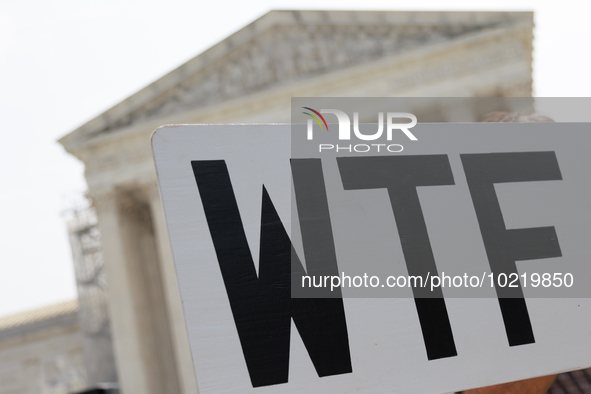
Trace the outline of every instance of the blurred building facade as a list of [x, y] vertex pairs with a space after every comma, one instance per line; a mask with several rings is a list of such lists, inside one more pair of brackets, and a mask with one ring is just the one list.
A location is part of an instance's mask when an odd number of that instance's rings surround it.
[[78, 302], [74, 300], [1, 318], [0, 319], [0, 394], [66, 394], [83, 389], [87, 384], [87, 379], [82, 342], [82, 336], [78, 319]]
[[83, 351], [86, 380], [87, 386], [93, 386], [99, 383], [113, 383], [117, 381], [117, 376], [113, 351], [107, 295], [107, 287], [100, 235], [96, 213], [87, 200], [83, 200], [77, 205], [65, 212], [75, 272], [79, 306], [78, 319]]
[[78, 299], [0, 318], [0, 394], [68, 394], [81, 391], [89, 387], [116, 387], [117, 376], [112, 344], [107, 299], [107, 290], [100, 237], [95, 211], [85, 200], [64, 212], [67, 224], [73, 258], [78, 295]]
[[[88, 324], [99, 320], [101, 308], [108, 304], [116, 372], [123, 394], [174, 394], [198, 392], [156, 178], [150, 144], [151, 133], [162, 124], [189, 123], [245, 123], [290, 122], [290, 97], [387, 97], [391, 96], [438, 97], [483, 97], [532, 96], [532, 68], [533, 14], [528, 12], [446, 12], [272, 11], [247, 26], [59, 140], [65, 149], [85, 163], [90, 197], [97, 215], [102, 247], [100, 264], [104, 261], [108, 291], [104, 292], [106, 303], [83, 301], [93, 291], [80, 292], [81, 312]], [[110, 338], [94, 335], [86, 345], [104, 347]], [[441, 109], [441, 121], [457, 120], [448, 117], [451, 112]], [[106, 367], [99, 377], [115, 376], [115, 372]], [[111, 363], [106, 352], [98, 364]], [[475, 120], [475, 114], [462, 114], [464, 120]], [[77, 342], [81, 344], [83, 338], [79, 332]], [[90, 260], [98, 257], [89, 252]]]

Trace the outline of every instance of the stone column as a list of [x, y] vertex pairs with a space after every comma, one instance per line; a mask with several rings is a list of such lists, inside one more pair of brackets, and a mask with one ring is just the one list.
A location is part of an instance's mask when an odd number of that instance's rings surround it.
[[181, 394], [181, 388], [179, 382], [177, 363], [169, 320], [169, 315], [150, 206], [144, 192], [140, 188], [114, 189], [104, 193], [90, 192], [96, 209], [103, 245], [103, 252], [109, 289], [109, 302], [114, 346], [120, 384], [123, 394]]

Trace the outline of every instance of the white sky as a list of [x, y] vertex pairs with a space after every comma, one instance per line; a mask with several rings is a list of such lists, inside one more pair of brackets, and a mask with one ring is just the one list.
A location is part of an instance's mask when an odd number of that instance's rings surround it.
[[52, 1], [0, 0], [0, 135], [4, 141], [0, 146], [0, 316], [76, 297], [73, 269], [65, 225], [59, 213], [68, 206], [67, 200], [85, 190], [83, 166], [56, 143], [57, 139], [260, 16], [272, 9], [362, 9], [385, 10], [534, 10], [536, 24], [534, 50], [534, 80], [536, 96], [589, 96], [591, 84], [590, 60], [591, 28], [588, 15], [591, 7], [583, 0], [545, 1], [496, 0], [470, 1], [445, 1], [313, 0], [284, 1], [256, 0], [245, 1], [209, 0], [192, 1], [114, 0], [56, 0]]

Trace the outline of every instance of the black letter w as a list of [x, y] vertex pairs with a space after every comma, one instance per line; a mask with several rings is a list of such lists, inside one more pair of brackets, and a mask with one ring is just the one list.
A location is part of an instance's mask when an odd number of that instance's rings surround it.
[[[291, 319], [292, 317], [317, 372], [320, 377], [352, 372], [347, 329], [342, 298], [291, 298], [291, 275], [292, 263], [294, 272], [305, 272], [266, 190], [263, 185], [259, 266], [258, 278], [247, 241], [225, 160], [191, 162], [231, 307], [253, 388], [288, 382]], [[308, 271], [313, 270], [315, 263], [326, 266], [327, 262], [314, 261], [316, 255], [327, 256], [326, 249], [332, 249], [328, 254], [330, 260], [334, 255], [334, 243], [331, 230], [329, 234], [314, 231], [330, 226], [326, 194], [320, 161], [316, 159], [292, 160], [292, 170], [298, 198], [298, 184], [304, 184], [305, 196], [314, 199], [313, 203], [298, 204], [300, 223], [305, 222], [302, 228], [302, 238], [305, 249], [308, 239], [318, 243], [317, 233], [326, 241], [322, 252], [317, 254], [305, 252]], [[327, 265], [336, 268], [336, 256], [333, 261]], [[304, 234], [307, 229], [317, 234]]]

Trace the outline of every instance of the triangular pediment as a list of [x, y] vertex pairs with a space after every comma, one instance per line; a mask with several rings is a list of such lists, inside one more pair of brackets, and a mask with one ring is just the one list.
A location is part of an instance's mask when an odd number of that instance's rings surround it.
[[74, 132], [89, 136], [115, 130], [148, 120], [210, 105], [255, 93], [274, 87], [299, 81], [452, 40], [504, 25], [524, 23], [533, 24], [531, 12], [416, 12], [374, 11], [272, 11], [265, 15], [89, 122]]

